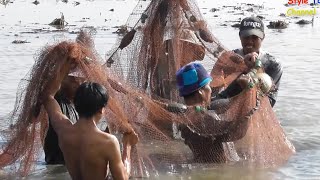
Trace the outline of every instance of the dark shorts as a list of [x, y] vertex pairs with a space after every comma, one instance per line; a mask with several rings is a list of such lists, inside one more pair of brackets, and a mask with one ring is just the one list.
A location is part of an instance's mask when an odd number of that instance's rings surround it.
[[65, 164], [63, 154], [59, 146], [58, 139], [58, 137], [51, 124], [50, 119], [49, 122], [49, 126], [46, 137], [45, 136], [44, 146], [45, 158], [45, 162], [48, 164]]

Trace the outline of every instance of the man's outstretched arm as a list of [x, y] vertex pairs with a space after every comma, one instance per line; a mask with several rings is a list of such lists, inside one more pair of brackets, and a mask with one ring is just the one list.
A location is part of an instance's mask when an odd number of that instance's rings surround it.
[[71, 64], [69, 60], [65, 60], [64, 63], [60, 63], [57, 68], [57, 69], [52, 78], [43, 92], [42, 96], [43, 104], [51, 120], [52, 125], [55, 130], [58, 134], [62, 126], [66, 124], [71, 124], [67, 117], [62, 112], [60, 107], [58, 103], [55, 99], [54, 97], [57, 92], [59, 89], [62, 81], [66, 76], [70, 69]]

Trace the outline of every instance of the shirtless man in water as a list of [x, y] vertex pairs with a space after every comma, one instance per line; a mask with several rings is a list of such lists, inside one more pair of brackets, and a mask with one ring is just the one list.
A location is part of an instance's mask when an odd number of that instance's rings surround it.
[[113, 179], [119, 180], [128, 179], [130, 172], [130, 163], [127, 163], [130, 158], [130, 152], [131, 146], [137, 143], [138, 137], [132, 129], [123, 135], [123, 157], [126, 167], [124, 165], [121, 158], [119, 143], [116, 137], [110, 134], [100, 131], [96, 125], [99, 121], [104, 113], [109, 97], [105, 88], [97, 83], [87, 82], [83, 83], [77, 90], [74, 100], [75, 108], [79, 115], [79, 120], [73, 125], [61, 111], [61, 109], [54, 96], [59, 89], [62, 81], [69, 71], [71, 66], [71, 60], [66, 60], [68, 62], [59, 64], [60, 67], [54, 78], [45, 91], [43, 98], [43, 104], [51, 120], [52, 125], [58, 136], [59, 144], [64, 156], [66, 166], [72, 178], [77, 180], [82, 179], [93, 179], [98, 180], [106, 179], [108, 172], [108, 167], [109, 165]]

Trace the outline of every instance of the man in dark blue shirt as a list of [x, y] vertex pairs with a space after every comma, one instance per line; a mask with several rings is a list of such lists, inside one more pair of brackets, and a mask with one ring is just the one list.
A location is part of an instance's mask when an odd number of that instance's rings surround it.
[[[276, 58], [268, 53], [267, 53], [260, 49], [263, 41], [265, 37], [264, 29], [264, 25], [262, 21], [257, 17], [248, 17], [244, 18], [241, 22], [239, 34], [240, 40], [243, 48], [236, 49], [232, 51], [243, 57], [249, 69], [253, 68], [255, 64], [255, 60], [258, 59], [262, 62], [262, 68], [264, 69], [265, 73], [269, 75], [273, 80], [275, 86], [274, 90], [271, 91], [267, 94], [269, 98], [271, 106], [274, 106], [276, 102], [279, 86], [283, 71], [280, 62], [276, 60]], [[229, 98], [234, 96], [238, 94], [242, 91], [242, 88], [238, 82], [234, 81], [223, 91], [219, 93], [216, 97], [219, 98]], [[253, 58], [246, 58], [246, 56], [250, 56]]]

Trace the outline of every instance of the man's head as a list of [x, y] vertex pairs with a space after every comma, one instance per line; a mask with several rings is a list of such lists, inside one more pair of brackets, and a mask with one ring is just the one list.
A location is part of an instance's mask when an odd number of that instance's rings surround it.
[[194, 98], [198, 98], [203, 102], [209, 102], [211, 98], [211, 89], [209, 85], [209, 84], [212, 80], [212, 78], [201, 64], [193, 62], [186, 65], [179, 69], [176, 74], [177, 81], [177, 85], [179, 90], [180, 96], [182, 96], [186, 99]]
[[61, 84], [61, 90], [68, 100], [72, 101], [74, 98], [77, 88], [84, 82], [84, 78], [70, 75], [67, 75], [63, 80]]
[[250, 17], [247, 17], [245, 18], [241, 21], [239, 35], [241, 42], [243, 48], [244, 54], [249, 54], [247, 53], [255, 52], [259, 53], [260, 47], [261, 47], [261, 43], [265, 36], [264, 29], [264, 25], [262, 21], [257, 17], [252, 17], [254, 16]]
[[74, 100], [75, 108], [81, 118], [82, 117], [89, 118], [93, 116], [97, 113], [101, 111], [107, 104], [109, 97], [106, 89], [101, 85], [97, 83], [90, 82], [86, 82], [82, 84], [81, 84], [77, 90], [75, 96]]
[[75, 70], [71, 72], [63, 79], [63, 80], [61, 84], [60, 91], [68, 100], [72, 102], [74, 99], [74, 98], [76, 91], [81, 84], [85, 81], [85, 77], [83, 75], [80, 70]]

